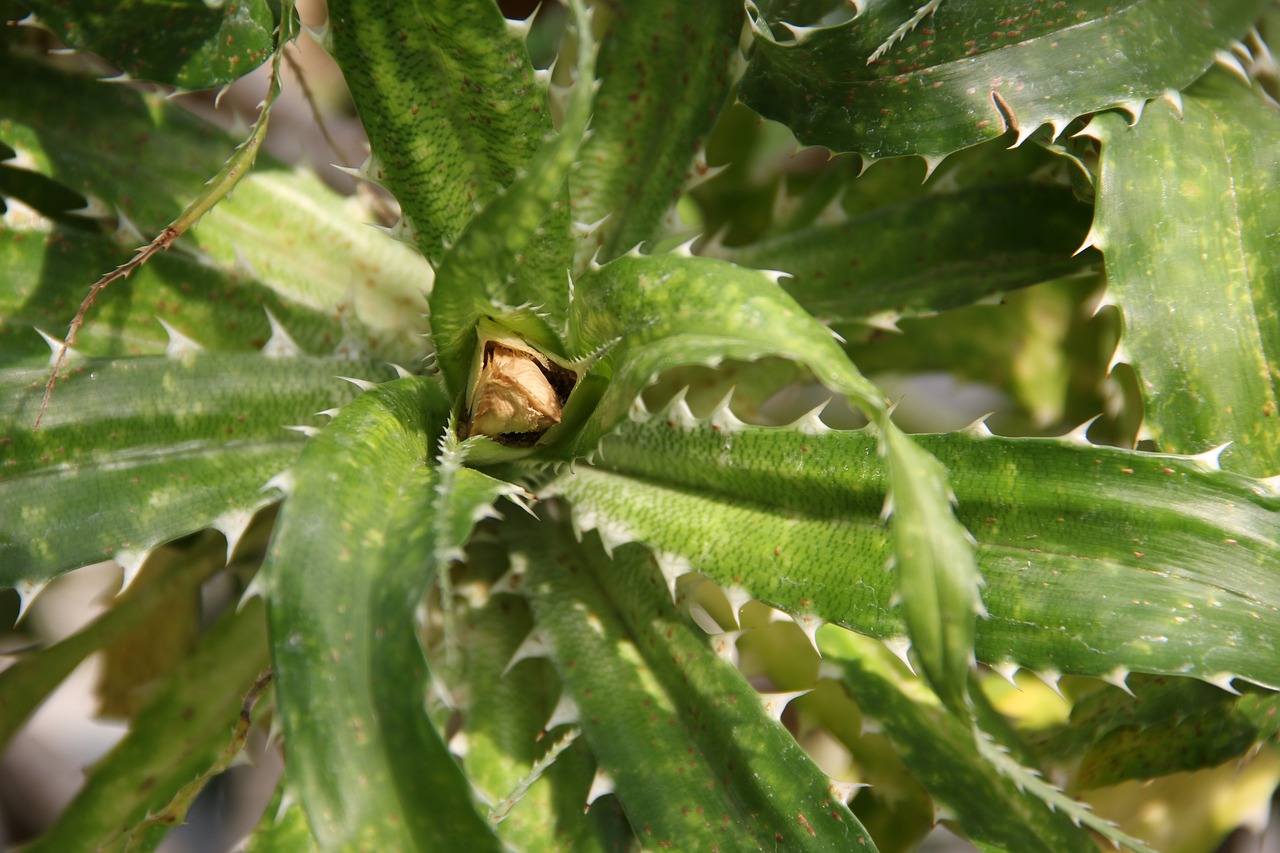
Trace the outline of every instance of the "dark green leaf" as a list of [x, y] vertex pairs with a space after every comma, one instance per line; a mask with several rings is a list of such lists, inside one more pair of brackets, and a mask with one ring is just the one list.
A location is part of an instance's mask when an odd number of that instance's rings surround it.
[[132, 78], [163, 83], [187, 90], [214, 88], [232, 82], [258, 67], [272, 53], [274, 22], [270, 3], [266, 0], [238, 0], [213, 4], [200, 0], [23, 0], [46, 26], [72, 48], [97, 54]]
[[[1044, 123], [1058, 132], [1076, 117], [1119, 104], [1138, 112], [1143, 101], [1190, 84], [1213, 62], [1215, 53], [1240, 36], [1268, 5], [1270, 0], [1232, 0], [1188, 6], [1184, 0], [1087, 0], [1058, 4], [1014, 2], [977, 3], [948, 0], [922, 6], [920, 0], [894, 0], [877, 4], [859, 16], [826, 27], [795, 16], [795, 10], [767, 0], [747, 4], [756, 46], [740, 96], [764, 116], [787, 123], [801, 142], [876, 158], [913, 154], [935, 159], [1015, 129], [1023, 140]], [[896, 38], [896, 32], [932, 4], [935, 10]], [[800, 27], [789, 31], [783, 21]]]

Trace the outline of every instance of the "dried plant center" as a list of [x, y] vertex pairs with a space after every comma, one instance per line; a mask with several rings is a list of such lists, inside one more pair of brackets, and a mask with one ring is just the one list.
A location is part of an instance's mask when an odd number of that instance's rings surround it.
[[576, 376], [535, 351], [492, 340], [484, 342], [479, 371], [472, 390], [470, 412], [466, 431], [468, 435], [484, 434], [508, 446], [530, 446], [547, 430], [560, 422], [563, 407], [576, 381]]

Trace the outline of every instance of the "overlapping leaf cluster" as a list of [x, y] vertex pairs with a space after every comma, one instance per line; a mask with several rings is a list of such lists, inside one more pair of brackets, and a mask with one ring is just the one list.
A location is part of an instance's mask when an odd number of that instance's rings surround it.
[[[1270, 4], [1235, 0], [1173, 15], [1168, 3], [908, 3], [738, 2], [604, 4], [512, 23], [488, 0], [452, 4], [331, 1], [319, 38], [344, 72], [372, 150], [358, 174], [392, 192], [401, 211], [386, 240], [313, 179], [264, 161], [180, 243], [101, 299], [35, 433], [49, 352], [87, 285], [184, 210], [235, 143], [157, 98], [57, 69], [25, 39], [0, 41], [0, 114], [0, 282], [0, 581], [29, 598], [58, 574], [104, 558], [121, 563], [130, 589], [100, 621], [0, 674], [0, 730], [8, 735], [88, 652], [147, 632], [227, 558], [251, 601], [203, 633], [176, 651], [133, 729], [37, 847], [149, 848], [241, 741], [270, 653], [271, 704], [289, 755], [282, 791], [249, 849], [908, 849], [940, 814], [989, 850], [1091, 850], [1093, 832], [1148, 850], [1042, 777], [1073, 760], [1072, 792], [1240, 759], [1275, 737], [1273, 689], [1280, 688], [1280, 503], [1276, 387], [1280, 129], [1264, 37], [1247, 29]], [[1104, 367], [1134, 382], [1156, 450], [1138, 452], [1068, 439], [997, 438], [984, 428], [910, 437], [854, 361], [876, 364], [896, 328], [917, 345], [900, 368], [981, 369], [1037, 425], [1100, 412]], [[168, 40], [131, 39], [139, 15], [89, 4], [32, 3], [36, 19], [129, 74], [185, 88], [216, 87], [275, 51], [268, 5], [169, 4]], [[516, 447], [462, 430], [481, 332], [499, 327], [575, 371], [559, 424]], [[1105, 678], [1057, 727], [1029, 740], [999, 713], [975, 661], [1005, 673]], [[816, 675], [752, 652], [761, 603], [792, 620], [826, 660]], [[1123, 327], [1116, 359], [1070, 352], [1108, 338], [1072, 315], [1094, 297], [1102, 269]], [[731, 663], [739, 649], [780, 687], [819, 688], [790, 733], [777, 722], [791, 694], [760, 695]], [[844, 744], [850, 766], [821, 770], [796, 741], [812, 725]], [[732, 97], [841, 157], [817, 166]], [[838, 417], [787, 402], [815, 386], [866, 425], [834, 430]], [[534, 68], [525, 45], [533, 25], [562, 44], [555, 73]], [[914, 153], [936, 177], [919, 188], [918, 161], [871, 162]], [[260, 508], [284, 497], [269, 541]]]

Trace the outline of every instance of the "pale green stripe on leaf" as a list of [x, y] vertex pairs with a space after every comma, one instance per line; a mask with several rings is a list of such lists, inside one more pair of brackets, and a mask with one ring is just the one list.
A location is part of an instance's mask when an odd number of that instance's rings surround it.
[[380, 386], [348, 405], [327, 429], [310, 442], [293, 471], [294, 491], [283, 509], [263, 572], [263, 585], [271, 604], [272, 650], [279, 708], [290, 753], [289, 780], [323, 849], [498, 849], [498, 843], [475, 809], [464, 777], [425, 713], [427, 666], [416, 637], [416, 615], [443, 553], [462, 546], [459, 537], [496, 494], [490, 477], [433, 464], [437, 439], [443, 431], [448, 406], [434, 381], [412, 378]]
[[[890, 0], [840, 23], [820, 27], [811, 15], [803, 18], [779, 0], [748, 2], [755, 48], [741, 91], [742, 100], [760, 113], [790, 126], [801, 143], [857, 152], [872, 158], [916, 154], [937, 158], [1015, 129], [1021, 140], [1046, 122], [1059, 130], [1076, 117], [1119, 104], [1139, 110], [1142, 101], [1190, 84], [1265, 10], [1270, 0], [1237, 0], [1189, 5], [1183, 0], [1081, 0], [1071, 3], [1030, 4], [1009, 0], [987, 4], [945, 0], [899, 40], [893, 34], [914, 17], [921, 0]], [[786, 18], [801, 27], [793, 32], [782, 25]]]
[[185, 90], [208, 89], [231, 83], [256, 68], [269, 57], [274, 46], [272, 4], [264, 0], [241, 0], [227, 4], [190, 3], [179, 0], [77, 0], [63, 3], [52, 0], [31, 0], [25, 3], [60, 40], [78, 50], [97, 54], [132, 78], [168, 84]]
[[158, 688], [151, 700], [135, 720], [128, 735], [90, 771], [84, 787], [51, 828], [25, 850], [54, 853], [95, 848], [120, 839], [121, 834], [136, 829], [150, 814], [160, 812], [179, 791], [210, 768], [230, 742], [242, 705], [256, 678], [267, 666], [265, 626], [262, 603], [252, 601], [238, 612], [226, 614], [202, 639], [192, 656], [178, 666]]
[[387, 368], [365, 362], [307, 358], [270, 359], [258, 354], [92, 360], [72, 364], [57, 386], [40, 431], [32, 432], [49, 367], [0, 370], [0, 541], [0, 584], [45, 580], [65, 570], [130, 552], [140, 555], [161, 542], [200, 529], [224, 518], [243, 518], [278, 495], [262, 488], [293, 461], [303, 444], [302, 437], [285, 426], [315, 424], [315, 413], [348, 402], [356, 390], [335, 377], [340, 373], [372, 378]]
[[[993, 663], [1010, 662], [1039, 671], [1107, 675], [1117, 670], [1192, 675], [1221, 683], [1234, 675], [1268, 686], [1280, 685], [1280, 604], [1275, 567], [1280, 564], [1280, 496], [1273, 487], [1184, 458], [1041, 440], [949, 435], [913, 437], [950, 471], [959, 520], [978, 538], [977, 556], [989, 618], [977, 620], [977, 659]], [[580, 466], [545, 489], [569, 499], [580, 527], [598, 527], [609, 543], [636, 539], [729, 587], [735, 587], [791, 613], [817, 616], [881, 638], [904, 634], [903, 617], [889, 606], [895, 578], [885, 569], [891, 555], [888, 534], [879, 518], [887, 488], [876, 436], [866, 431], [814, 434], [779, 428], [718, 428], [714, 418], [694, 423], [671, 412], [624, 423], [602, 442], [598, 467]]]
[[975, 744], [971, 725], [951, 714], [922, 682], [910, 676], [881, 644], [829, 625], [818, 632], [818, 643], [827, 667], [837, 673], [866, 718], [873, 721], [934, 799], [970, 838], [1022, 853], [1088, 853], [1096, 848], [1089, 834], [996, 771], [982, 757]]
[[722, 250], [719, 256], [745, 266], [784, 270], [793, 276], [780, 283], [807, 310], [830, 325], [899, 318], [965, 306], [1007, 291], [1086, 270], [1099, 259], [1091, 251], [1072, 257], [1087, 233], [1091, 212], [1064, 186], [1013, 182], [973, 187], [942, 194], [929, 194], [889, 207], [863, 213], [834, 224], [819, 224], [741, 247]]
[[767, 717], [761, 697], [709, 648], [704, 634], [676, 613], [661, 574], [644, 548], [624, 546], [610, 559], [595, 541], [575, 543], [566, 528], [547, 526], [538, 534], [527, 525], [512, 541], [527, 564], [526, 588], [553, 663], [579, 708], [584, 734], [645, 846], [718, 846], [722, 849], [753, 849], [780, 845], [790, 850], [875, 849], [854, 816], [830, 790], [828, 781], [780, 725]]
[[1280, 322], [1276, 322], [1280, 301], [1280, 202], [1276, 180], [1280, 170], [1280, 119], [1273, 105], [1226, 74], [1214, 74], [1180, 96], [1180, 109], [1165, 99], [1152, 104], [1136, 127], [1128, 128], [1121, 117], [1110, 113], [1097, 117], [1088, 132], [1102, 141], [1101, 179], [1093, 241], [1104, 250], [1110, 295], [1125, 315], [1121, 357], [1134, 364], [1145, 400], [1145, 427], [1164, 450], [1194, 454], [1231, 441], [1222, 461], [1229, 467], [1260, 477], [1280, 473]]
[[655, 236], [664, 218], [679, 199], [686, 184], [698, 177], [693, 170], [695, 155], [720, 112], [729, 91], [732, 59], [737, 50], [742, 20], [742, 4], [736, 0], [691, 3], [680, 0], [597, 6], [597, 16], [607, 10], [611, 17], [598, 62], [602, 83], [595, 102], [591, 136], [585, 143], [571, 179], [573, 218], [582, 224], [602, 223], [578, 251], [583, 262], [600, 250], [599, 260], [608, 260]]

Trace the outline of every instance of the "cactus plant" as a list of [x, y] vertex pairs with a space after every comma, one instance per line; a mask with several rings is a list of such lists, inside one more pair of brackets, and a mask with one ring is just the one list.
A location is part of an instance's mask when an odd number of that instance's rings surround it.
[[[0, 456], [0, 584], [17, 590], [19, 615], [57, 575], [106, 559], [124, 568], [121, 595], [79, 635], [25, 653], [0, 676], [3, 741], [88, 653], [171, 626], [186, 632], [133, 709], [131, 730], [30, 850], [152, 849], [259, 726], [287, 756], [278, 794], [247, 842], [250, 850], [910, 850], [940, 820], [985, 850], [1206, 849], [1243, 819], [1184, 815], [1154, 825], [1119, 810], [1143, 780], [1169, 776], [1185, 791], [1274, 786], [1280, 656], [1280, 430], [1275, 428], [1280, 285], [1277, 76], [1267, 45], [1278, 8], [1263, 0], [963, 4], [763, 1], [569, 3], [517, 21], [490, 0], [446, 4], [329, 0], [326, 24], [309, 31], [342, 69], [371, 150], [356, 175], [393, 195], [399, 217], [375, 232], [372, 212], [258, 153], [298, 19], [291, 3], [165, 4], [164, 38], [147, 39], [155, 20], [132, 6], [26, 0], [1, 38], [0, 120]], [[221, 86], [265, 62], [271, 89], [242, 146], [161, 96]], [[920, 378], [940, 371], [993, 388], [999, 413], [950, 429]], [[241, 596], [206, 628], [188, 602], [222, 566]], [[901, 406], [867, 376], [911, 378]], [[54, 61], [44, 27], [81, 56]], [[102, 62], [148, 87], [102, 83]], [[532, 42], [559, 54], [554, 69], [534, 67]], [[1243, 766], [1235, 782], [1200, 774]]]

